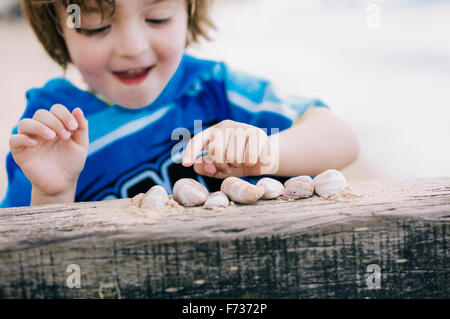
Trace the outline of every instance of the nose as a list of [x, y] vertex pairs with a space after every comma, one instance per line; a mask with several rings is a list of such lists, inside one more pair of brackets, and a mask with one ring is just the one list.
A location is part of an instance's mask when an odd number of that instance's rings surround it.
[[119, 56], [127, 58], [133, 58], [142, 55], [145, 51], [149, 49], [150, 44], [145, 31], [147, 31], [138, 24], [129, 24], [123, 26], [119, 29], [117, 33], [116, 46], [116, 52]]

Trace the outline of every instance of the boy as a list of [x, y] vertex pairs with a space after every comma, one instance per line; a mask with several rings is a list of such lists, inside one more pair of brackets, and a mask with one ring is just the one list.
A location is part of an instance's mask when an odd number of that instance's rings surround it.
[[[51, 57], [64, 68], [71, 62], [79, 70], [91, 91], [82, 91], [63, 78], [51, 79], [43, 88], [27, 91], [27, 109], [10, 139], [11, 152], [7, 158], [9, 188], [1, 207], [89, 201], [131, 197], [158, 183], [170, 191], [176, 180], [187, 177], [196, 178], [212, 191], [218, 189], [222, 178], [229, 176], [259, 176], [266, 173], [278, 176], [313, 175], [330, 168], [340, 169], [353, 161], [359, 153], [358, 140], [353, 130], [333, 115], [321, 101], [281, 96], [269, 82], [230, 70], [225, 63], [200, 60], [185, 54], [185, 48], [202, 37], [208, 38], [208, 30], [214, 26], [209, 18], [210, 1], [206, 0], [52, 0], [48, 1], [22, 0], [24, 14], [42, 44]], [[182, 163], [175, 158], [180, 127], [196, 135], [187, 145], [183, 144]], [[74, 26], [66, 21], [72, 17], [67, 13], [69, 4], [77, 4], [81, 10], [80, 25]], [[197, 126], [200, 122], [208, 128], [200, 134]], [[200, 151], [207, 151], [206, 156], [198, 157]], [[272, 133], [275, 128], [281, 133]]]

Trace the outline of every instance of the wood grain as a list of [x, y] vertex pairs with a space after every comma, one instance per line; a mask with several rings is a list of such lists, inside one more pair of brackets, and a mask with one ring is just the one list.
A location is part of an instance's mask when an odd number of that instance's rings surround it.
[[[4, 209], [0, 211], [0, 297], [7, 298], [225, 298], [233, 297], [240, 298], [324, 298], [437, 297], [448, 298], [450, 294], [449, 266], [450, 178], [356, 182], [350, 184], [350, 193], [338, 199], [328, 200], [317, 197], [295, 201], [263, 201], [247, 206], [236, 205], [223, 211], [210, 211], [199, 208], [177, 209], [156, 216], [130, 209], [130, 200]], [[369, 289], [366, 284], [368, 264], [378, 264], [382, 270], [381, 289]], [[68, 289], [66, 268], [70, 263], [81, 266], [81, 289]]]

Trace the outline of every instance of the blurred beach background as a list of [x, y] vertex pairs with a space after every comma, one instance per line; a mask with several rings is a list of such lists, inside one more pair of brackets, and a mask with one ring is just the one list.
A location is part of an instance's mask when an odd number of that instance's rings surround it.
[[[200, 57], [226, 61], [234, 68], [269, 79], [285, 91], [294, 95], [319, 98], [329, 105], [333, 111], [355, 128], [361, 140], [361, 156], [355, 163], [343, 170], [349, 180], [392, 179], [450, 176], [450, 0], [380, 0], [376, 1], [350, 0], [220, 0], [214, 11], [214, 18], [219, 30], [213, 34], [214, 42], [205, 42], [188, 51]], [[49, 78], [63, 74], [61, 69], [48, 58], [30, 30], [22, 20], [17, 10], [17, 0], [1, 0], [0, 5], [0, 89], [2, 100], [0, 107], [0, 200], [3, 196], [7, 185], [5, 161], [11, 129], [15, 126], [26, 105], [25, 93], [28, 89], [42, 86]], [[82, 87], [82, 80], [75, 70], [71, 69], [67, 76]]]

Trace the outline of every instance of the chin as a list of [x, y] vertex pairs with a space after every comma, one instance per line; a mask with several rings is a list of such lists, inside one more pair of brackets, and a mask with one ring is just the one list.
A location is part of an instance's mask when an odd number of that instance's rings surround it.
[[136, 99], [135, 97], [132, 99], [126, 99], [120, 98], [122, 99], [116, 99], [116, 104], [121, 106], [125, 108], [134, 109], [138, 109], [146, 107], [153, 103], [156, 100], [153, 98], [148, 98]]

